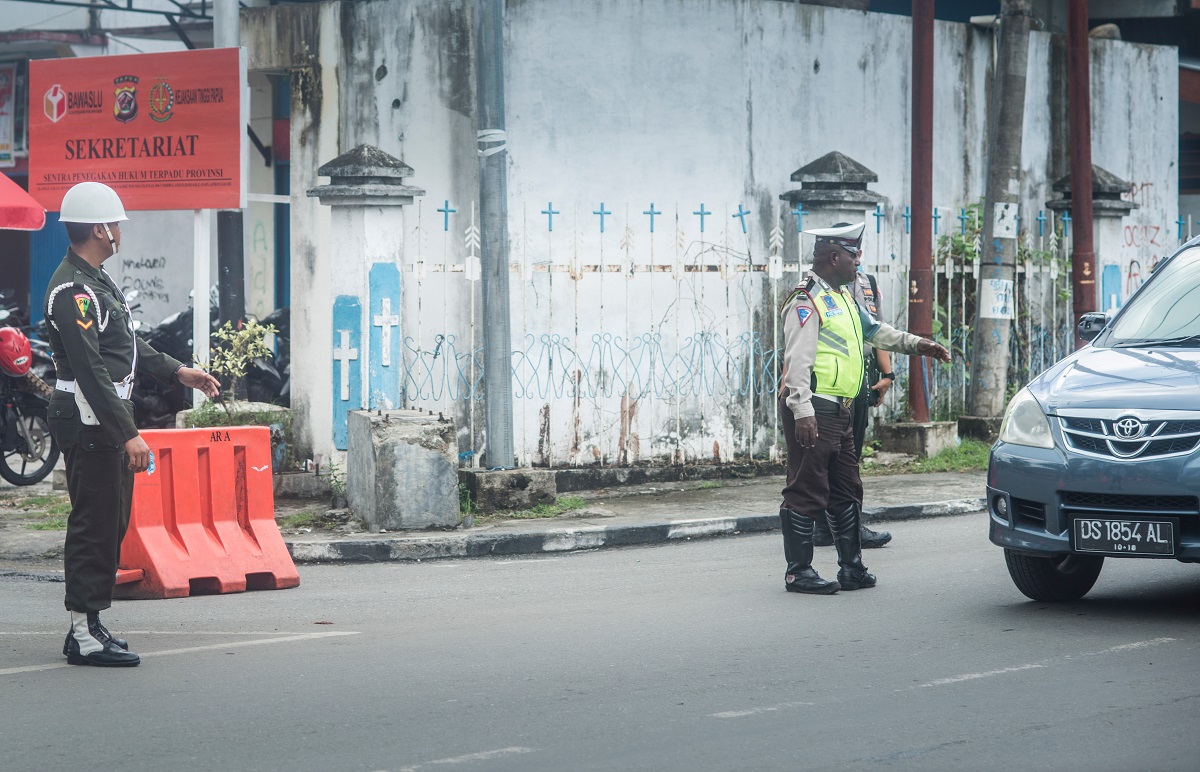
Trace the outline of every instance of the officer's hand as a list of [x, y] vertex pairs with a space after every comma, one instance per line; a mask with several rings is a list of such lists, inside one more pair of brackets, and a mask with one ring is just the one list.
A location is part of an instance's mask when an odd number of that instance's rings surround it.
[[141, 436], [138, 435], [125, 442], [124, 447], [129, 459], [128, 468], [136, 473], [144, 471], [149, 467], [150, 448]]
[[943, 363], [950, 363], [952, 359], [950, 352], [944, 347], [934, 341], [922, 338], [918, 345], [918, 353], [923, 356], [929, 357], [937, 360]]
[[887, 378], [881, 378], [877, 383], [870, 387], [871, 390], [877, 392], [877, 396], [874, 405], [880, 405], [893, 384], [892, 380]]
[[795, 425], [796, 437], [801, 447], [806, 448], [810, 448], [815, 447], [818, 436], [817, 422], [815, 416], [808, 416], [796, 420]]
[[220, 394], [220, 384], [214, 377], [197, 368], [183, 367], [178, 370], [178, 379], [181, 384], [200, 391], [208, 397], [214, 398]]

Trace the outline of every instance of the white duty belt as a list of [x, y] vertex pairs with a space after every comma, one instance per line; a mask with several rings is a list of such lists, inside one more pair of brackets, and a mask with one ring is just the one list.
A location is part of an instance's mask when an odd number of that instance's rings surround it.
[[[128, 378], [123, 381], [112, 383], [118, 397], [124, 400], [129, 400], [133, 386], [132, 378]], [[57, 379], [56, 386], [57, 390], [69, 393], [77, 393], [77, 382], [74, 380]]]
[[811, 397], [839, 405], [847, 409], [851, 407], [855, 397], [844, 397], [815, 393], [813, 393]]

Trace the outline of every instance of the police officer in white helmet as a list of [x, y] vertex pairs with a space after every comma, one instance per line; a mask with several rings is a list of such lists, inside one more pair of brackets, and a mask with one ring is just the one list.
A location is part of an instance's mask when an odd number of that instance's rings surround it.
[[72, 621], [62, 651], [72, 665], [133, 666], [141, 662], [125, 640], [112, 636], [100, 621], [98, 613], [111, 605], [121, 541], [129, 522], [134, 475], [149, 468], [150, 450], [135, 426], [130, 398], [135, 377], [149, 375], [167, 383], [178, 382], [213, 397], [219, 393], [219, 383], [211, 376], [159, 352], [136, 337], [128, 303], [101, 263], [119, 252], [122, 222], [128, 219], [118, 194], [103, 183], [86, 182], [73, 186], [63, 197], [60, 214], [72, 244], [50, 281], [44, 305], [58, 381], [49, 405], [49, 426], [64, 454], [71, 507], [64, 548], [65, 604]]

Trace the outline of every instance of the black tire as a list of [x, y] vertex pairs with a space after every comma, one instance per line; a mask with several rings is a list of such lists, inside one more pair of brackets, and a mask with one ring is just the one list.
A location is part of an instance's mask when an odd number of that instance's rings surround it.
[[1005, 549], [1005, 558], [1008, 570], [1015, 585], [1026, 596], [1034, 601], [1057, 602], [1078, 600], [1088, 593], [1097, 580], [1103, 566], [1104, 558], [1100, 556], [1072, 554], [1049, 556], [1033, 556]]
[[45, 479], [52, 471], [60, 456], [60, 450], [50, 432], [45, 409], [27, 406], [20, 409], [19, 420], [24, 422], [32, 447], [22, 450], [4, 450], [0, 459], [0, 477], [15, 485], [21, 486], [32, 485]]

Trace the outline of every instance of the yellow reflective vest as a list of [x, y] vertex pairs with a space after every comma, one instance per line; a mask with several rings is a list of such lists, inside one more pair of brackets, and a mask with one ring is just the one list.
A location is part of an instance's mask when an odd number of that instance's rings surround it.
[[848, 293], [827, 289], [819, 283], [809, 291], [820, 321], [816, 359], [813, 368], [813, 392], [840, 397], [855, 397], [860, 393], [865, 373], [863, 353], [864, 334], [858, 306]]

